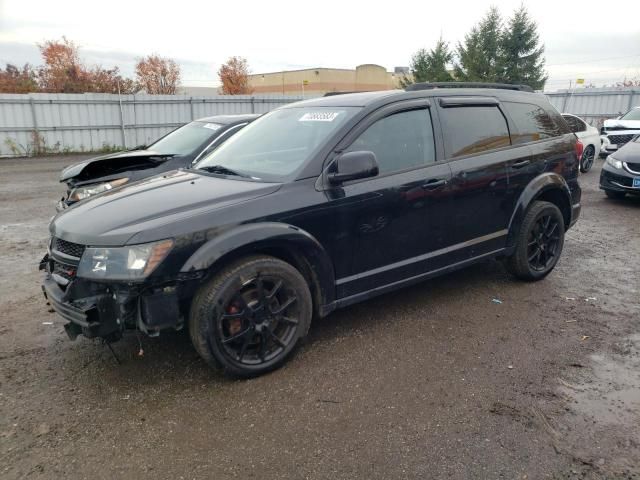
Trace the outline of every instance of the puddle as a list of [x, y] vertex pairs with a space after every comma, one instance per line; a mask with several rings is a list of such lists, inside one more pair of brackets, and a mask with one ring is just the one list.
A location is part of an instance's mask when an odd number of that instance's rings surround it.
[[564, 395], [572, 400], [570, 407], [573, 411], [590, 417], [598, 423], [613, 425], [640, 425], [640, 333], [629, 337], [616, 346], [616, 353], [591, 355], [591, 374], [587, 383], [573, 384], [563, 381], [560, 390]]

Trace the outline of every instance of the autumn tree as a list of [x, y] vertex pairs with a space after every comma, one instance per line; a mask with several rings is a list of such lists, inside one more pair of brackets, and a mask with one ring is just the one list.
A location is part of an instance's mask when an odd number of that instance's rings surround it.
[[152, 54], [139, 60], [136, 66], [136, 74], [138, 86], [149, 94], [175, 94], [180, 81], [181, 72], [179, 67], [175, 61], [171, 59]]
[[42, 91], [53, 93], [83, 93], [87, 92], [98, 93], [134, 93], [137, 89], [133, 81], [120, 75], [118, 67], [110, 69], [105, 69], [100, 66], [88, 67], [81, 61], [78, 46], [64, 36], [61, 40], [51, 40], [39, 45], [40, 50], [45, 64], [38, 69], [37, 79]]
[[251, 94], [253, 91], [249, 84], [249, 69], [247, 60], [242, 57], [237, 57], [235, 56], [228, 59], [226, 63], [222, 65], [218, 71], [219, 78], [222, 84], [222, 94], [232, 95]]
[[7, 64], [4, 70], [0, 70], [0, 93], [27, 93], [39, 91], [39, 86], [37, 82], [37, 74], [31, 65], [25, 64], [21, 69], [11, 64]]

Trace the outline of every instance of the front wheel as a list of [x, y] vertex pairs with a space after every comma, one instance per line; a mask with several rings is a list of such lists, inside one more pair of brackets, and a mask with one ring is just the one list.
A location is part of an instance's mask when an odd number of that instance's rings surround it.
[[582, 156], [580, 164], [580, 170], [582, 173], [586, 173], [591, 170], [595, 159], [595, 148], [590, 144], [585, 150]]
[[290, 356], [301, 339], [308, 331], [312, 316], [312, 300], [307, 282], [297, 269], [285, 262], [269, 256], [251, 256], [236, 262], [221, 271], [200, 289], [193, 300], [189, 323], [190, 335], [195, 348], [203, 359], [212, 366], [222, 368], [228, 375], [239, 377], [254, 377], [278, 368]]
[[558, 207], [550, 202], [536, 201], [531, 206], [526, 214], [517, 237], [516, 247], [514, 253], [506, 259], [507, 269], [518, 278], [528, 281], [535, 281], [543, 278], [551, 272], [557, 263], [563, 249], [565, 228], [564, 219]]

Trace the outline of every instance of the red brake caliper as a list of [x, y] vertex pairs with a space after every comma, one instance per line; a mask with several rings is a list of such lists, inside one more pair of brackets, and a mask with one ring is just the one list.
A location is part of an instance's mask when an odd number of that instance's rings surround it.
[[[242, 320], [239, 318], [233, 318], [235, 319], [230, 319], [228, 323], [229, 333], [232, 336], [240, 332], [242, 328]], [[227, 309], [227, 313], [232, 315], [240, 312], [240, 308], [233, 304], [230, 304]]]

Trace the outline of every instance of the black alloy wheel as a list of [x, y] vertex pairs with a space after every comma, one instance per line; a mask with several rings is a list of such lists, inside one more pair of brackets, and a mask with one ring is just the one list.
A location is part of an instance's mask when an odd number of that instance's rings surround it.
[[590, 144], [583, 153], [580, 164], [580, 171], [583, 173], [587, 173], [592, 168], [595, 158], [595, 148]]
[[539, 216], [529, 234], [527, 256], [530, 268], [536, 271], [545, 271], [553, 263], [557, 260], [556, 257], [560, 240], [560, 231], [561, 227], [557, 219], [550, 214]]
[[194, 298], [190, 314], [189, 327], [193, 344], [200, 356], [212, 366], [219, 367], [232, 376], [249, 377], [260, 375], [281, 366], [308, 331], [312, 315], [312, 302], [309, 287], [305, 279], [297, 269], [282, 260], [267, 256], [252, 256], [240, 260], [221, 270], [207, 283], [202, 286]]
[[534, 281], [542, 279], [552, 271], [559, 259], [564, 245], [565, 221], [561, 212], [555, 204], [544, 201], [535, 201], [529, 208], [523, 219], [518, 233], [516, 237], [516, 244], [513, 253], [504, 260], [507, 268], [514, 276], [527, 281]]

